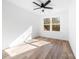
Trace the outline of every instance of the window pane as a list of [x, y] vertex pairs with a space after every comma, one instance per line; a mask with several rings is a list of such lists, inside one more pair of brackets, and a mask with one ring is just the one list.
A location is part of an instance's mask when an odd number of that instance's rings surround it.
[[60, 25], [52, 25], [52, 31], [60, 31]]
[[52, 24], [59, 24], [60, 22], [58, 18], [52, 18]]
[[46, 31], [50, 31], [50, 25], [44, 25], [44, 30]]
[[44, 24], [50, 24], [50, 18], [45, 18], [44, 20]]

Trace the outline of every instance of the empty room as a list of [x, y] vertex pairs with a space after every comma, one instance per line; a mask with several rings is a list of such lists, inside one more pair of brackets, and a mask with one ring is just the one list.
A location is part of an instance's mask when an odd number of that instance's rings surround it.
[[2, 0], [2, 59], [76, 59], [76, 43], [75, 22], [75, 0]]

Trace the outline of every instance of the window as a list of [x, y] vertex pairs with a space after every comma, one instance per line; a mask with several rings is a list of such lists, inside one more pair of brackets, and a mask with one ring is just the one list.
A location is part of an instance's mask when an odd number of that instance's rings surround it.
[[54, 18], [50, 19], [51, 18], [45, 18], [44, 21], [44, 31], [60, 31], [60, 22], [58, 18]]

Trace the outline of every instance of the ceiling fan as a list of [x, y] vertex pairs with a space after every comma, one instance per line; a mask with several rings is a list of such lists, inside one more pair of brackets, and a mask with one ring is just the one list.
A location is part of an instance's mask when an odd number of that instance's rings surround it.
[[49, 0], [44, 3], [40, 1], [42, 3], [40, 4], [39, 4], [35, 2], [32, 2], [36, 5], [40, 7], [33, 9], [35, 10], [43, 8], [42, 12], [44, 12], [44, 9], [54, 9], [51, 7], [47, 7], [47, 5], [52, 1], [50, 0]]

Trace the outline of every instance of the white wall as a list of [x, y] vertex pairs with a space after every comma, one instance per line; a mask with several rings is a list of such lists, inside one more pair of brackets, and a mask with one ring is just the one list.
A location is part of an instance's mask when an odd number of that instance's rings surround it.
[[40, 33], [41, 31], [40, 36], [44, 36], [47, 37], [60, 39], [64, 40], [68, 40], [69, 39], [68, 34], [69, 36], [68, 29], [68, 19], [69, 21], [68, 16], [68, 10], [61, 10], [63, 11], [55, 12], [56, 13], [53, 12], [48, 14], [44, 14], [46, 15], [41, 19], [41, 24], [43, 24], [44, 17], [48, 18], [57, 17], [60, 19], [60, 31], [59, 32], [55, 31], [50, 31], [46, 32], [48, 31], [44, 31], [43, 25], [40, 26], [41, 29], [39, 30], [41, 30]]
[[75, 0], [72, 0], [72, 3], [69, 9], [69, 41], [74, 54], [76, 57], [76, 13], [75, 15], [76, 11], [75, 8], [76, 10], [75, 4]]
[[22, 34], [31, 26], [32, 26], [33, 31], [32, 36], [34, 37], [39, 35], [39, 30], [38, 25], [39, 27], [39, 22], [40, 16], [36, 15], [32, 13], [17, 6], [12, 4], [5, 0], [3, 0], [3, 5], [2, 10], [3, 8], [2, 14], [3, 12], [2, 17], [3, 15], [2, 19], [3, 17], [2, 24], [3, 29], [2, 27], [3, 30], [3, 34], [2, 32], [3, 38], [3, 49], [8, 47], [14, 40]]

